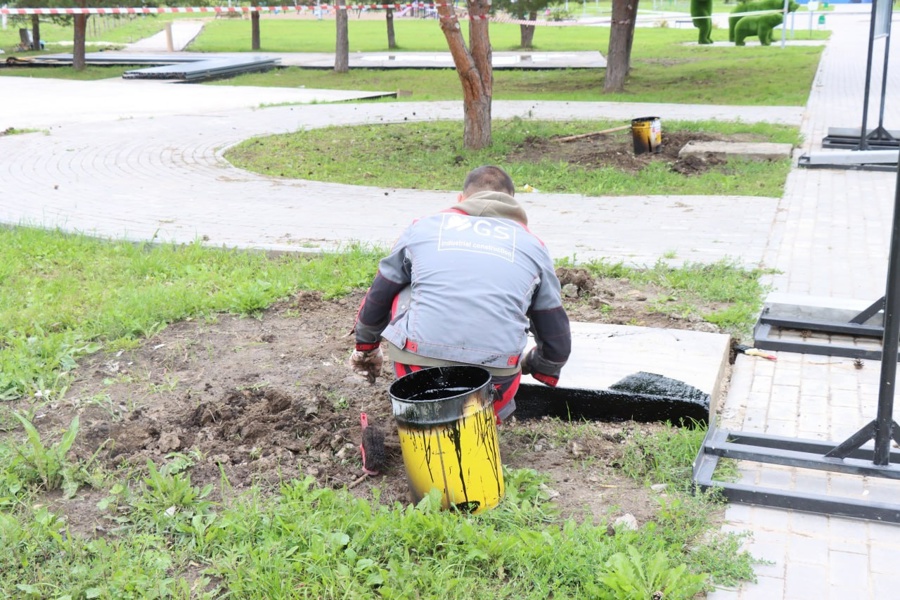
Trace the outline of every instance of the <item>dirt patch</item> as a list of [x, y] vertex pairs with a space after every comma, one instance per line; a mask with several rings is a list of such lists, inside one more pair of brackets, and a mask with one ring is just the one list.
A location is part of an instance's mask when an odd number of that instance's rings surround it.
[[[317, 293], [302, 292], [254, 317], [228, 315], [175, 323], [133, 350], [93, 355], [82, 363], [64, 401], [39, 411], [34, 421], [45, 437], [54, 438], [79, 414], [81, 427], [74, 451], [83, 460], [93, 457], [107, 467], [144, 469], [149, 459], [158, 464], [177, 459], [193, 462], [190, 472], [194, 484], [219, 483], [223, 473], [236, 490], [255, 484], [269, 486], [287, 478], [313, 476], [322, 486], [350, 486], [360, 496], [372, 498], [372, 487], [380, 488], [382, 502], [408, 501], [407, 486], [388, 391], [393, 375], [387, 367], [374, 386], [351, 374], [345, 364], [354, 340], [349, 336], [362, 291], [338, 300], [324, 300]], [[628, 422], [561, 425], [552, 421], [509, 421], [500, 428], [502, 462], [510, 468], [532, 468], [549, 475], [560, 508], [565, 514], [598, 519], [609, 514], [631, 513], [642, 523], [651, 517], [658, 504], [654, 492], [623, 476], [618, 467], [624, 442], [638, 430], [651, 431], [661, 426]], [[595, 279], [581, 269], [559, 269], [559, 275], [567, 291], [566, 305], [573, 320], [694, 329], [711, 324], [675, 319], [653, 312], [648, 301], [659, 293], [651, 287], [636, 289], [622, 279]], [[386, 433], [387, 467], [383, 474], [360, 482], [360, 412]], [[88, 529], [103, 526], [95, 492], [60, 503]]]
[[690, 141], [733, 141], [734, 137], [683, 131], [663, 131], [661, 144], [658, 152], [635, 155], [630, 129], [606, 134], [579, 138], [567, 141], [563, 138], [550, 138], [530, 137], [521, 145], [513, 150], [507, 157], [509, 162], [538, 162], [545, 160], [575, 165], [588, 169], [610, 168], [629, 173], [637, 173], [653, 162], [665, 162], [671, 170], [686, 176], [701, 174], [715, 167], [723, 165], [725, 161], [712, 155], [704, 157], [694, 156], [679, 159], [679, 151]]

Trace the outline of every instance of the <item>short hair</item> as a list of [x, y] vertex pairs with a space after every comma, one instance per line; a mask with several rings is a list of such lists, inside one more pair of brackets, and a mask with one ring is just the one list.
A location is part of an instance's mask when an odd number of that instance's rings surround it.
[[511, 177], [502, 169], [496, 166], [488, 165], [476, 168], [469, 173], [466, 178], [463, 187], [463, 196], [468, 197], [479, 192], [489, 191], [502, 192], [507, 194], [513, 196], [515, 192], [515, 188]]

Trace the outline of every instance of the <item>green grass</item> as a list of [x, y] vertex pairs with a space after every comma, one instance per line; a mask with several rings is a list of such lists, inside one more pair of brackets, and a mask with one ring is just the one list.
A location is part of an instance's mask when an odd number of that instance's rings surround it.
[[301, 255], [288, 255], [272, 259], [261, 253], [215, 250], [198, 245], [153, 247], [145, 244], [107, 243], [86, 237], [25, 228], [0, 229], [0, 321], [5, 325], [0, 335], [0, 399], [37, 394], [58, 394], [64, 391], [68, 374], [76, 365], [77, 358], [102, 347], [122, 347], [153, 334], [167, 324], [186, 317], [222, 312], [253, 313], [298, 289], [317, 289], [332, 297], [366, 285], [374, 274], [378, 254], [358, 247], [313, 260]]
[[[8, 500], [0, 517], [0, 592], [4, 597], [37, 598], [192, 598], [236, 597], [249, 599], [308, 598], [527, 598], [646, 598], [655, 591], [663, 591], [666, 598], [688, 599], [713, 585], [753, 579], [753, 558], [739, 547], [740, 536], [713, 533], [709, 512], [715, 508], [714, 496], [691, 496], [672, 491], [662, 499], [657, 517], [636, 531], [620, 530], [610, 536], [606, 524], [559, 518], [539, 486], [546, 478], [532, 470], [507, 471], [507, 495], [497, 508], [474, 517], [441, 510], [439, 494], [431, 494], [416, 506], [389, 505], [353, 498], [347, 491], [315, 487], [313, 479], [285, 481], [275, 493], [254, 489], [217, 502], [208, 500], [212, 485], [202, 489], [192, 485], [186, 463], [148, 464], [147, 474], [109, 476], [104, 488], [108, 496], [96, 505], [110, 528], [103, 536], [83, 535], [70, 526], [62, 514], [37, 501], [35, 492], [22, 485], [7, 442], [0, 443], [0, 500]], [[621, 589], [638, 588], [642, 595], [623, 596]], [[228, 490], [227, 480], [218, 487]]]
[[[495, 99], [696, 103], [735, 105], [805, 105], [822, 47], [697, 47], [695, 29], [643, 28], [636, 29], [632, 69], [623, 94], [602, 94], [604, 70], [495, 71]], [[461, 99], [461, 88], [454, 70], [352, 70], [349, 74], [337, 75], [331, 71], [291, 68], [211, 82], [216, 85], [251, 85], [385, 91], [407, 90], [413, 92], [405, 101]], [[262, 50], [274, 52], [333, 52], [335, 32], [333, 20], [271, 20], [263, 18], [261, 29]], [[536, 51], [607, 51], [609, 29], [604, 27], [540, 27], [535, 37]], [[211, 20], [189, 49], [199, 51], [250, 51], [249, 21], [238, 19]], [[399, 50], [447, 52], [446, 42], [435, 20], [397, 19], [396, 27]], [[387, 51], [385, 24], [379, 20], [349, 20], [350, 52]], [[119, 42], [133, 41], [162, 29], [165, 18], [137, 18], [97, 33], [95, 37]], [[517, 49], [519, 42], [519, 26], [497, 23], [491, 25], [491, 40], [495, 51]], [[71, 69], [62, 67], [51, 70], [1, 69], [0, 73], [42, 77], [64, 77]], [[54, 42], [68, 39], [72, 32], [49, 23], [41, 37]], [[112, 68], [102, 68], [77, 78], [116, 77], [122, 73]], [[8, 29], [0, 44], [8, 48], [18, 41]], [[714, 39], [725, 38], [728, 32], [716, 29]], [[796, 38], [810, 37], [800, 30]]]
[[68, 67], [17, 67], [0, 70], [0, 76], [23, 77], [34, 77], [38, 78], [51, 77], [57, 79], [91, 81], [113, 78], [120, 78], [125, 71], [132, 70], [138, 67], [132, 66], [114, 66], [88, 66], [80, 72]]
[[[160, 246], [102, 241], [82, 236], [21, 227], [0, 229], [0, 322], [5, 323], [0, 335], [0, 401], [32, 396], [41, 401], [59, 399], [65, 392], [69, 376], [80, 357], [103, 348], [109, 350], [132, 347], [176, 320], [225, 312], [252, 314], [300, 289], [321, 290], [327, 297], [339, 296], [368, 285], [375, 272], [382, 250], [351, 247], [341, 254], [268, 256], [262, 253], [219, 250], [197, 246]], [[761, 272], [744, 270], [726, 261], [712, 265], [688, 265], [674, 269], [661, 263], [649, 271], [596, 261], [583, 265], [594, 274], [655, 283], [677, 302], [660, 304], [655, 310], [691, 310], [691, 306], [717, 302], [722, 308], [702, 317], [737, 332], [746, 327], [758, 310], [763, 291], [758, 281]]]
[[[687, 263], [678, 267], [671, 267], [661, 259], [650, 269], [637, 269], [623, 264], [603, 261], [592, 261], [581, 265], [596, 277], [628, 279], [638, 285], [651, 284], [662, 291], [661, 295], [653, 301], [651, 308], [654, 312], [676, 315], [682, 318], [696, 316], [715, 324], [738, 339], [747, 337], [758, 316], [766, 289], [760, 282], [760, 278], [769, 271], [759, 269], [745, 270], [727, 259], [711, 264]], [[572, 266], [569, 261], [560, 261], [561, 266]]]
[[[722, 47], [697, 46], [695, 29], [637, 28], [635, 35], [632, 70], [624, 94], [602, 94], [603, 70], [495, 71], [495, 99], [510, 99], [695, 103], [737, 105], [805, 105], [823, 47]], [[454, 70], [354, 70], [341, 76], [330, 71], [293, 68], [269, 73], [245, 75], [217, 83], [221, 85], [249, 85], [390, 91], [401, 89], [411, 91], [410, 101], [453, 99], [461, 98], [460, 84]], [[334, 51], [334, 27], [324, 21], [271, 23], [263, 35], [263, 48], [275, 51]], [[594, 27], [543, 28], [534, 38], [537, 51], [598, 50], [605, 54], [608, 43], [608, 28]], [[446, 42], [434, 23], [427, 21], [404, 22], [397, 34], [401, 50], [446, 51]], [[235, 44], [241, 24], [222, 20], [199, 36], [192, 48], [209, 51], [250, 49]], [[351, 21], [350, 36], [351, 51], [386, 51], [383, 22]], [[517, 25], [494, 24], [491, 28], [491, 41], [495, 51], [516, 49], [519, 41]], [[407, 39], [415, 40], [414, 46], [404, 47], [404, 33]], [[727, 37], [727, 31], [717, 30], [713, 36]]]
[[[519, 185], [527, 183], [544, 192], [560, 192], [590, 195], [673, 194], [780, 196], [790, 165], [790, 160], [769, 163], [732, 159], [721, 169], [690, 177], [671, 172], [664, 162], [653, 162], [637, 174], [624, 173], [612, 168], [593, 169], [566, 162], [517, 158], [531, 143], [530, 138], [547, 138], [593, 131], [622, 124], [601, 121], [583, 122], [550, 122], [515, 119], [508, 121], [493, 121], [493, 146], [478, 152], [462, 150], [462, 124], [457, 122], [438, 122], [350, 127], [333, 127], [247, 140], [229, 150], [225, 157], [240, 168], [281, 177], [389, 187], [456, 190], [469, 170], [483, 164], [502, 164]], [[751, 133], [766, 141], [799, 142], [796, 127], [709, 122], [665, 121], [662, 132], [679, 130]]]
[[[86, 32], [86, 44], [93, 45], [104, 43], [116, 45], [132, 43], [153, 35], [163, 30], [167, 22], [179, 19], [197, 19], [196, 15], [179, 14], [173, 15], [102, 16], [94, 15], [89, 17]], [[45, 43], [47, 52], [58, 52], [70, 50], [73, 37], [73, 25], [69, 24], [57, 24], [49, 17], [42, 17], [40, 25], [41, 37]], [[31, 29], [31, 16], [26, 17], [11, 17], [5, 30], [0, 29], [0, 48], [9, 53], [20, 43], [18, 28]], [[16, 55], [29, 54], [16, 52]]]

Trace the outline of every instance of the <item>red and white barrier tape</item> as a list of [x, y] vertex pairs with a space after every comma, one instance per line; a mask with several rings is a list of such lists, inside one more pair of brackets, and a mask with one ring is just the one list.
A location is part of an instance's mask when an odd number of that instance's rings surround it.
[[[398, 11], [409, 8], [416, 9], [435, 9], [440, 6], [446, 6], [441, 4], [407, 3], [405, 4], [360, 4], [339, 6], [324, 4], [317, 6], [300, 5], [296, 6], [250, 6], [232, 7], [224, 6], [202, 7], [121, 7], [99, 8], [0, 8], [0, 15], [20, 16], [33, 15], [58, 16], [87, 15], [130, 15], [153, 14], [202, 14], [206, 13], [221, 14], [249, 14], [255, 12], [265, 13], [288, 12], [308, 12], [342, 10], [384, 9], [391, 8]], [[579, 25], [578, 21], [534, 21], [486, 15], [477, 15], [466, 14], [455, 16], [462, 19], [485, 19], [498, 23], [526, 25], [567, 26]]]
[[324, 4], [319, 6], [253, 6], [231, 7], [225, 6], [203, 7], [121, 7], [97, 8], [0, 8], [0, 14], [13, 15], [77, 15], [81, 14], [98, 15], [133, 14], [209, 13], [235, 13], [270, 12], [286, 12], [293, 11], [300, 12], [322, 10], [347, 9], [352, 10], [392, 8], [396, 10], [401, 10], [405, 8], [433, 8], [439, 5], [411, 3], [413, 4], [365, 4], [337, 6]]

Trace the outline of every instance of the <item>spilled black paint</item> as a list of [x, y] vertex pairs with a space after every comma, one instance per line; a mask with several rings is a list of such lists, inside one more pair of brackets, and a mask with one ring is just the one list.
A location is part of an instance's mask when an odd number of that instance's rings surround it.
[[644, 422], [658, 422], [669, 421], [675, 424], [690, 425], [694, 422], [704, 423], [708, 422], [710, 401], [709, 394], [683, 382], [652, 373], [638, 372], [619, 381], [606, 390], [581, 389], [560, 387], [552, 388], [541, 385], [522, 384], [516, 396], [515, 419], [526, 420], [548, 416], [566, 420], [616, 421], [629, 420]]

